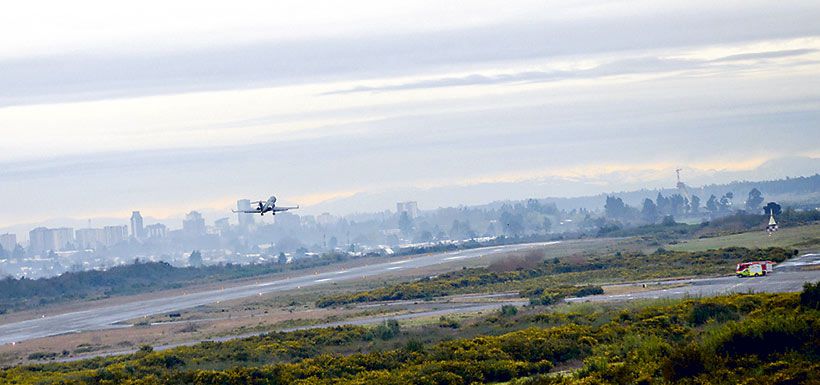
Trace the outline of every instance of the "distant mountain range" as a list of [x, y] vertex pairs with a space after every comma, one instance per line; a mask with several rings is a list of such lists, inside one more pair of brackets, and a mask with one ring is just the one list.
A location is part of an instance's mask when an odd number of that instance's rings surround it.
[[[428, 210], [442, 207], [487, 205], [487, 202], [503, 202], [534, 198], [545, 201], [556, 202], [560, 208], [602, 208], [606, 194], [620, 196], [627, 204], [637, 205], [646, 197], [654, 198], [658, 192], [668, 195], [677, 192], [674, 168], [667, 171], [649, 170], [630, 172], [619, 171], [592, 177], [554, 177], [502, 183], [486, 183], [428, 188], [392, 190], [356, 194], [348, 197], [331, 200], [310, 207], [306, 210], [312, 214], [327, 212], [331, 213], [372, 212], [379, 208], [395, 210], [395, 203], [399, 201], [417, 201], [421, 210]], [[743, 202], [751, 188], [757, 186], [767, 199], [780, 199], [789, 197], [776, 191], [778, 183], [741, 181], [767, 181], [816, 175], [820, 170], [820, 158], [802, 157], [786, 157], [768, 161], [751, 170], [733, 171], [684, 168], [682, 172], [682, 181], [705, 203], [710, 194], [721, 195], [730, 190], [735, 194], [735, 204]], [[801, 191], [800, 195], [820, 194], [820, 187], [814, 178], [814, 184], [809, 184], [809, 191]]]

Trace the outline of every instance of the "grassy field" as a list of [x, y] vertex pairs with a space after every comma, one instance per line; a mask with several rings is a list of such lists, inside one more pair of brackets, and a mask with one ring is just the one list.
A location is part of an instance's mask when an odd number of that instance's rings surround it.
[[711, 238], [695, 239], [682, 242], [666, 247], [671, 250], [692, 252], [735, 246], [750, 248], [759, 248], [778, 247], [798, 249], [802, 253], [820, 251], [820, 224], [812, 224], [804, 226], [780, 229], [770, 237], [765, 231], [755, 231]]
[[[31, 384], [262, 384], [279, 383], [302, 384], [462, 384], [485, 383], [525, 385], [548, 384], [722, 384], [755, 383], [764, 378], [766, 383], [781, 384], [819, 383], [820, 364], [817, 360], [817, 323], [820, 316], [820, 286], [809, 286], [801, 293], [761, 294], [740, 294], [703, 299], [685, 299], [608, 304], [570, 304], [553, 307], [529, 306], [513, 311], [435, 318], [402, 323], [390, 321], [375, 326], [327, 328], [250, 337], [218, 343], [210, 342], [158, 351], [145, 347], [130, 355], [64, 363], [51, 362], [0, 369], [0, 383]], [[59, 352], [40, 351], [32, 355], [48, 361], [60, 356]]]

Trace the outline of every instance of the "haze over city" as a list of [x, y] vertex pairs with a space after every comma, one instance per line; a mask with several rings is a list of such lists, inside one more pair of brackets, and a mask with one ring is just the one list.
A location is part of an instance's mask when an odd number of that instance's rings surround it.
[[100, 0], [50, 4], [22, 2], [0, 16], [0, 214], [0, 229], [72, 218], [127, 218], [134, 209], [157, 218], [180, 218], [190, 210], [228, 211], [238, 199], [274, 192], [308, 214], [383, 211], [398, 201], [416, 199], [425, 209], [533, 197], [590, 195], [604, 192], [673, 186], [673, 169], [680, 167], [691, 185], [808, 175], [818, 170], [820, 71], [820, 6], [815, 2], [612, 2], [518, 2], [513, 7], [490, 2], [417, 2], [400, 6], [383, 2], [303, 2], [286, 5], [247, 1], [232, 3], [230, 14], [219, 4], [196, 2], [141, 2], [127, 8]]

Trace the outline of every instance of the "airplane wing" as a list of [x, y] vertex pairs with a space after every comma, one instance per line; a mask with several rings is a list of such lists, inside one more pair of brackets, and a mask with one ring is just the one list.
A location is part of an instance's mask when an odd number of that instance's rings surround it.
[[261, 212], [257, 210], [256, 210], [232, 210], [233, 213], [251, 213], [256, 214]]
[[278, 212], [285, 211], [293, 209], [299, 209], [299, 206], [287, 207], [282, 207], [276, 206], [275, 208], [274, 206], [274, 211]]

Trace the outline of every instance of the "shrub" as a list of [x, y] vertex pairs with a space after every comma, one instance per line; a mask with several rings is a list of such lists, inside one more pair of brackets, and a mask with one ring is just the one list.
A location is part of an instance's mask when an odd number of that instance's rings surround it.
[[690, 311], [688, 315], [688, 321], [694, 325], [701, 325], [712, 319], [718, 322], [725, 322], [731, 320], [735, 320], [739, 319], [738, 310], [733, 306], [714, 303], [695, 303]]
[[406, 342], [404, 349], [406, 352], [423, 353], [425, 349], [422, 341], [415, 339], [411, 339]]
[[801, 318], [790, 316], [772, 315], [765, 318], [746, 319], [741, 321], [728, 323], [717, 339], [716, 350], [719, 354], [731, 356], [755, 355], [762, 358], [767, 358], [773, 354], [802, 350], [806, 342], [812, 340], [812, 336], [816, 335], [811, 325]]
[[386, 320], [383, 324], [379, 324], [375, 329], [376, 336], [383, 340], [388, 340], [393, 338], [397, 336], [400, 332], [400, 327], [399, 322], [393, 319], [389, 319], [391, 320]]
[[460, 323], [456, 320], [451, 318], [442, 316], [439, 320], [439, 327], [444, 328], [448, 328], [457, 329], [460, 327]]
[[662, 371], [665, 378], [670, 381], [677, 381], [688, 378], [694, 377], [703, 372], [706, 368], [703, 354], [696, 346], [688, 345], [672, 352], [662, 367]]
[[28, 355], [28, 359], [31, 360], [41, 360], [54, 359], [57, 355], [57, 353], [53, 352], [36, 352]]
[[803, 287], [803, 290], [800, 295], [800, 301], [801, 305], [809, 308], [816, 309], [820, 309], [820, 281], [813, 284], [809, 282], [806, 282]]
[[516, 307], [512, 305], [503, 305], [500, 310], [500, 314], [503, 316], [512, 316], [517, 315], [518, 311]]
[[599, 286], [587, 286], [580, 289], [574, 293], [572, 294], [576, 297], [583, 297], [593, 295], [599, 295], [604, 293], [604, 290]]

